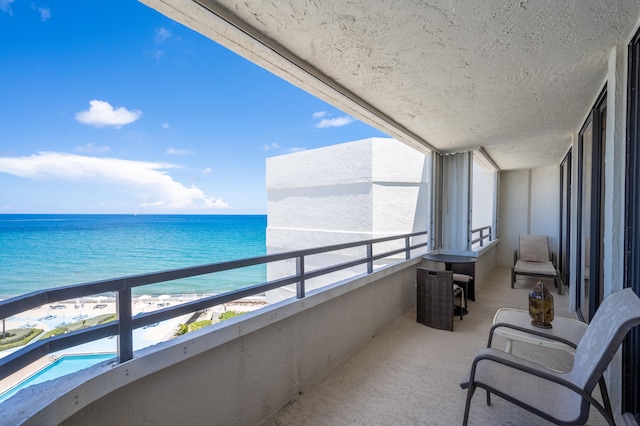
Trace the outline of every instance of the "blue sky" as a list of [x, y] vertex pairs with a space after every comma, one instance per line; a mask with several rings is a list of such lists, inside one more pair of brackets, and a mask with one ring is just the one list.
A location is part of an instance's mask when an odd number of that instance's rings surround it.
[[87, 1], [71, 0], [43, 2], [0, 0], [0, 187], [0, 213], [131, 213], [266, 214], [265, 163], [267, 157], [351, 141], [386, 135], [271, 74], [204, 37], [134, 0]]

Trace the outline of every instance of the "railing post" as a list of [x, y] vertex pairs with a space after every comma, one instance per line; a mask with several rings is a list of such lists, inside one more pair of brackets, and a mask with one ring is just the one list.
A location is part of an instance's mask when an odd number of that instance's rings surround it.
[[297, 298], [300, 299], [305, 297], [305, 281], [304, 274], [305, 276], [304, 256], [299, 256], [296, 260], [296, 274], [299, 278], [299, 281], [297, 283]]
[[372, 243], [368, 243], [366, 246], [367, 250], [367, 260], [368, 258], [367, 265], [367, 273], [370, 274], [373, 272], [373, 254]]
[[408, 260], [410, 259], [410, 237], [406, 237], [405, 240], [405, 259]]
[[118, 291], [116, 299], [116, 305], [117, 315], [119, 326], [118, 345], [118, 362], [121, 363], [133, 359], [132, 317], [131, 288], [126, 288]]

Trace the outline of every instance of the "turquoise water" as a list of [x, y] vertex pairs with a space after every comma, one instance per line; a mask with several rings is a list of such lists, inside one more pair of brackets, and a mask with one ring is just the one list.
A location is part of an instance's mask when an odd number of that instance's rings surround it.
[[66, 355], [59, 358], [55, 361], [32, 375], [4, 393], [0, 394], [0, 402], [4, 401], [15, 394], [20, 390], [30, 386], [60, 377], [89, 367], [103, 361], [114, 358], [116, 354], [88, 354], [86, 355]]
[[[0, 299], [43, 289], [87, 282], [258, 256], [266, 254], [266, 231], [267, 219], [265, 215], [8, 215], [0, 215]], [[134, 289], [134, 294], [215, 294], [263, 282], [266, 278], [266, 265], [253, 267], [165, 283]]]

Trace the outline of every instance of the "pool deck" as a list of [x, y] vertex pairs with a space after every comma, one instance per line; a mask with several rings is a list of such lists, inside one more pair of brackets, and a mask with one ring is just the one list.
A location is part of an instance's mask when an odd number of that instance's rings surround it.
[[[116, 307], [114, 299], [106, 299], [95, 302], [87, 303], [79, 303], [71, 301], [57, 303], [52, 306], [65, 306], [54, 308], [50, 306], [42, 306], [22, 313], [6, 320], [6, 330], [21, 328], [27, 325], [42, 329], [46, 332], [55, 328], [61, 323], [70, 323], [104, 314], [116, 313]], [[114, 336], [69, 348], [43, 357], [20, 370], [0, 380], [0, 393], [5, 392], [53, 362], [60, 356], [74, 354], [117, 353], [117, 340]], [[133, 333], [134, 351], [153, 345], [171, 338], [177, 325], [187, 322], [193, 314], [187, 315], [160, 322], [156, 325], [135, 329]], [[155, 300], [149, 301], [137, 299], [132, 305], [132, 314], [160, 309], [167, 303], [172, 305], [183, 303], [183, 299], [175, 298], [161, 301]], [[227, 304], [209, 308], [212, 317], [227, 310], [246, 311], [253, 310], [263, 306], [263, 303], [249, 303], [240, 300], [237, 304]], [[21, 348], [16, 348], [0, 352], [1, 358]]]

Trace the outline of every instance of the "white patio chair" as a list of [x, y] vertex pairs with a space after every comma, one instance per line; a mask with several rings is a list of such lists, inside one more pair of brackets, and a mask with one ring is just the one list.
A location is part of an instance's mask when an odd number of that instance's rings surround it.
[[603, 301], [577, 346], [572, 370], [566, 373], [554, 371], [494, 348], [483, 348], [473, 361], [471, 368], [461, 383], [461, 387], [467, 391], [463, 425], [467, 425], [472, 397], [477, 387], [485, 389], [487, 393], [487, 405], [490, 405], [490, 393], [494, 394], [556, 424], [569, 425], [584, 425], [589, 415], [589, 406], [593, 405], [612, 426], [615, 421], [607, 411], [591, 394], [629, 330], [640, 324], [640, 299], [631, 288], [609, 294]]

